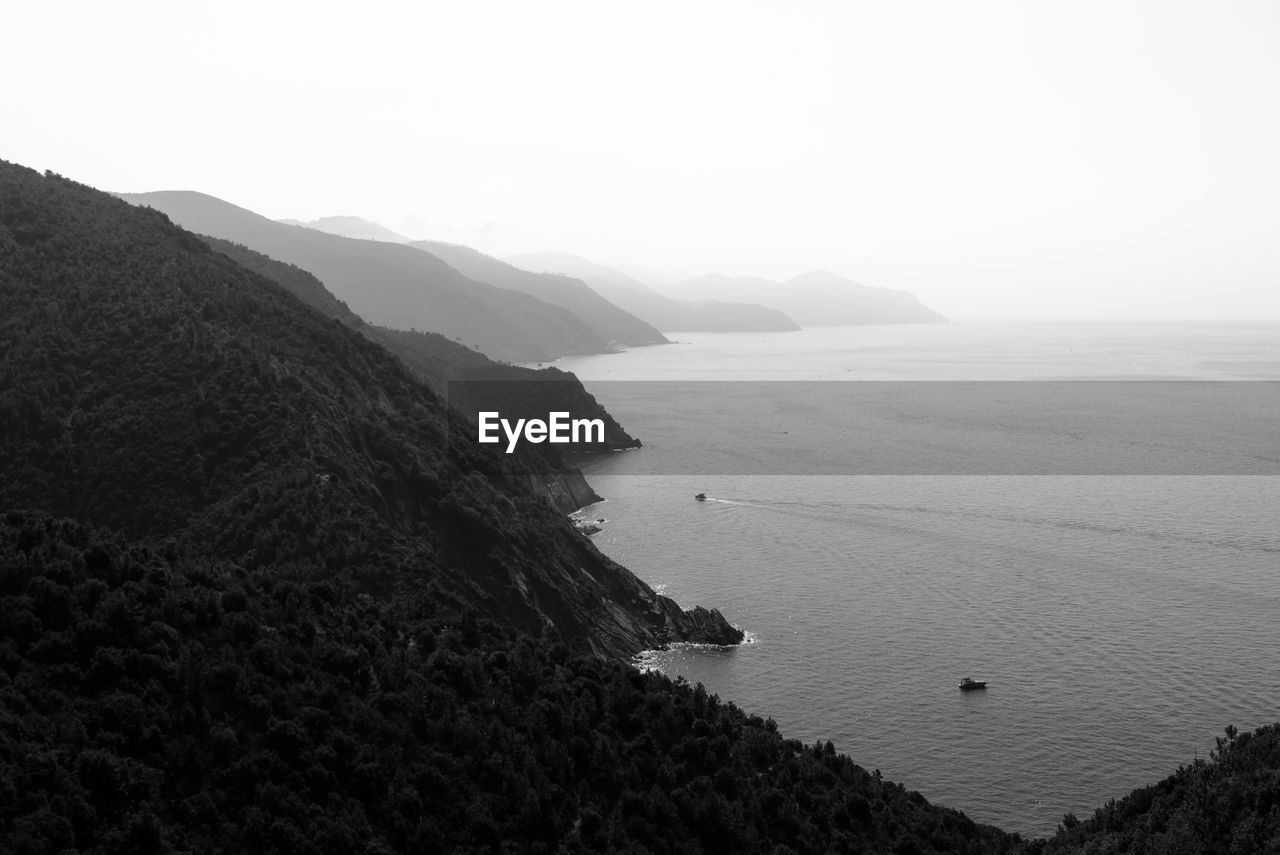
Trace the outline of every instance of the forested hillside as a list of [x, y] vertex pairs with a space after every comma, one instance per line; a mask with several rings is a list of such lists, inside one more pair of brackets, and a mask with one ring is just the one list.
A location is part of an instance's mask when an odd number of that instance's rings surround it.
[[[705, 615], [693, 619], [593, 548], [544, 497], [529, 486], [531, 473], [499, 453], [479, 448], [465, 422], [383, 348], [306, 306], [271, 281], [244, 269], [162, 216], [63, 179], [5, 164], [0, 173], [0, 341], [5, 345], [0, 366], [0, 507], [33, 507], [119, 530], [130, 537], [170, 541], [180, 551], [230, 558], [248, 568], [269, 568], [305, 578], [349, 573], [373, 592], [425, 589], [442, 602], [467, 607], [531, 633], [548, 632], [576, 648], [629, 653], [670, 638], [703, 637]], [[736, 637], [721, 621], [715, 639]]]
[[420, 595], [389, 601], [361, 595], [347, 578], [294, 578], [198, 556], [175, 558], [83, 526], [37, 514], [0, 514], [0, 852], [87, 852], [369, 853], [641, 851], [699, 853], [810, 852], [991, 853], [1009, 851], [1016, 841], [866, 772], [825, 744], [806, 746], [779, 736], [773, 723], [744, 713], [703, 690], [508, 630]]

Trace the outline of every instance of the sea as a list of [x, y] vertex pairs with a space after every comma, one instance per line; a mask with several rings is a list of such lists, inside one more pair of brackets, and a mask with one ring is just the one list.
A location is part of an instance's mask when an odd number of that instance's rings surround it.
[[[974, 819], [1031, 837], [1051, 835], [1068, 812], [1080, 817], [1209, 754], [1227, 725], [1249, 730], [1280, 719], [1280, 384], [1280, 323], [1007, 322], [808, 328], [794, 333], [679, 333], [673, 344], [561, 361], [645, 447], [576, 460], [603, 501], [578, 512], [602, 523], [595, 545], [682, 606], [712, 606], [748, 633], [748, 643], [730, 648], [684, 644], [640, 655], [636, 664], [695, 682], [807, 743], [830, 740], [855, 762]], [[1073, 446], [1094, 422], [1080, 417], [1120, 412], [1153, 390], [1205, 388], [1236, 391], [1231, 405], [1189, 397], [1198, 414], [1116, 419], [1129, 433], [1109, 437], [1104, 465], [1090, 467], [1088, 454], [1035, 456], [1036, 434]], [[956, 389], [976, 405], [929, 410], [877, 401], [888, 414], [844, 435], [837, 427], [856, 418], [813, 399], [812, 384], [851, 383], [822, 389]], [[1062, 415], [1018, 421], [1027, 389], [1040, 401], [1045, 390], [1085, 390]], [[853, 465], [883, 432], [889, 466]], [[1148, 442], [1175, 422], [1196, 422], [1194, 435]], [[961, 692], [957, 682], [966, 675], [989, 683], [984, 691]]]

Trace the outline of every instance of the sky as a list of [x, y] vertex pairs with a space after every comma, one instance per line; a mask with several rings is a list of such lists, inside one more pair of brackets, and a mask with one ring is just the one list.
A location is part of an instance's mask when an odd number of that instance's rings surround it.
[[906, 289], [951, 318], [1280, 318], [1280, 3], [1265, 2], [752, 2], [311, 2], [123, 3], [22, 3], [6, 9], [0, 74], [7, 83], [0, 120], [0, 157], [111, 191], [200, 190], [273, 218], [364, 217], [412, 237], [461, 242], [496, 256], [555, 249], [680, 278], [714, 272], [779, 279], [824, 268], [870, 285]]

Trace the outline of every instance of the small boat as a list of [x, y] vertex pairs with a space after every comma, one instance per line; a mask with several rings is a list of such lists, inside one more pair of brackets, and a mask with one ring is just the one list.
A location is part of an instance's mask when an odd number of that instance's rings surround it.
[[976, 681], [966, 676], [959, 684], [959, 688], [963, 691], [968, 691], [980, 689], [984, 689], [988, 686], [988, 681]]
[[700, 492], [694, 496], [695, 500], [700, 501], [705, 501], [707, 497], [705, 493]]

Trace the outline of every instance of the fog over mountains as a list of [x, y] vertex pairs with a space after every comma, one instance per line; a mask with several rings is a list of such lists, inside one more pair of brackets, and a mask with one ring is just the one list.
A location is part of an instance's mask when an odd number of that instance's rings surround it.
[[410, 243], [412, 239], [391, 230], [380, 224], [363, 218], [352, 216], [328, 216], [306, 222], [294, 219], [282, 219], [278, 221], [288, 225], [301, 226], [345, 237], [396, 243]]
[[773, 308], [741, 302], [694, 302], [677, 300], [660, 293], [641, 281], [619, 270], [564, 252], [544, 252], [511, 256], [508, 261], [524, 269], [557, 272], [582, 279], [604, 297], [665, 331], [707, 331], [724, 332], [747, 331], [789, 331], [799, 329], [795, 321]]
[[470, 278], [524, 293], [574, 312], [614, 343], [631, 346], [669, 343], [658, 328], [617, 305], [579, 279], [552, 273], [537, 273], [526, 270], [462, 245], [423, 240], [414, 242], [409, 245], [431, 253]]
[[548, 361], [567, 354], [603, 353], [611, 349], [607, 338], [572, 312], [518, 292], [471, 280], [438, 258], [420, 249], [384, 242], [342, 237], [307, 228], [280, 223], [216, 198], [197, 192], [166, 191], [120, 196], [128, 202], [157, 209], [190, 231], [232, 241], [315, 274], [334, 295], [367, 321], [401, 330], [414, 328], [436, 332], [476, 348], [494, 359], [517, 361]]
[[756, 277], [732, 277], [720, 274], [711, 274], [663, 286], [665, 293], [685, 299], [718, 300], [738, 300], [775, 306], [803, 326], [903, 323], [926, 323], [946, 321], [942, 315], [927, 307], [909, 292], [864, 285], [831, 272], [818, 270], [803, 274], [780, 283]]
[[349, 237], [406, 243], [434, 254], [470, 278], [526, 293], [575, 312], [619, 345], [657, 344], [667, 340], [657, 331], [787, 331], [810, 325], [845, 325], [940, 322], [946, 319], [908, 292], [868, 286], [827, 271], [812, 271], [781, 283], [757, 277], [711, 274], [681, 281], [632, 265], [606, 265], [565, 252], [526, 253], [509, 257], [504, 262], [464, 245], [428, 240], [414, 241], [360, 217], [334, 216], [305, 223], [295, 220], [281, 221]]

